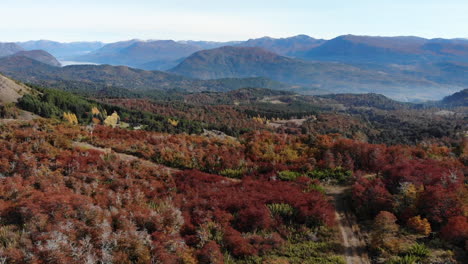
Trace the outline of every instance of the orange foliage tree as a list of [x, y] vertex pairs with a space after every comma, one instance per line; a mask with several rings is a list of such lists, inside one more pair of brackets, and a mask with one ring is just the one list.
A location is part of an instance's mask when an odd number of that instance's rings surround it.
[[413, 217], [408, 220], [407, 225], [410, 228], [420, 234], [427, 236], [431, 233], [431, 226], [429, 222], [426, 218], [422, 218], [418, 215]]

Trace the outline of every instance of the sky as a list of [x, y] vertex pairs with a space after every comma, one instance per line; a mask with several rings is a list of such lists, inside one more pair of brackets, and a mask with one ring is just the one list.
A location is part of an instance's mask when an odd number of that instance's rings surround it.
[[468, 0], [290, 0], [169, 0], [165, 1], [151, 0], [0, 0], [0, 42], [46, 39], [64, 42], [79, 41], [98, 41], [111, 42], [136, 38], [141, 39], [206, 40], [217, 41], [242, 40], [266, 36], [275, 37], [287, 37], [300, 34], [327, 39], [346, 34], [384, 36], [406, 36], [410, 35], [431, 38], [468, 38]]

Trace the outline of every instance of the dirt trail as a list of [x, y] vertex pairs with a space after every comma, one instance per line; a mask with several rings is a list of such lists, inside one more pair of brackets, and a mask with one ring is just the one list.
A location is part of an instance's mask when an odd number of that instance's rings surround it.
[[[164, 165], [155, 163], [148, 160], [144, 159], [131, 155], [123, 153], [115, 152], [117, 151], [110, 149], [112, 148], [103, 148], [92, 145], [88, 143], [80, 142], [73, 142], [73, 146], [78, 148], [87, 149], [91, 149], [95, 150], [100, 151], [107, 154], [113, 153], [114, 154], [120, 159], [127, 162], [131, 162], [136, 160], [140, 162], [142, 165], [150, 167], [154, 167], [158, 169], [166, 172], [169, 174], [173, 174], [181, 171], [182, 170], [166, 166]], [[223, 177], [227, 180], [233, 182], [240, 182], [241, 180], [240, 179], [236, 179], [225, 177]]]
[[346, 264], [369, 264], [371, 263], [368, 257], [365, 242], [361, 234], [355, 215], [350, 209], [350, 201], [346, 194], [350, 187], [334, 186], [330, 186], [325, 189], [327, 189], [327, 194], [334, 198], [336, 210], [336, 217], [343, 240], [343, 244], [345, 252]]
[[73, 142], [73, 146], [76, 147], [86, 149], [91, 149], [103, 152], [108, 154], [111, 153], [115, 154], [118, 158], [124, 161], [130, 162], [135, 161], [139, 161], [143, 165], [147, 166], [148, 167], [155, 167], [161, 170], [163, 170], [169, 173], [170, 174], [175, 173], [180, 171], [180, 170], [173, 168], [168, 167], [163, 165], [154, 163], [145, 159], [142, 159], [132, 155], [117, 152], [113, 151], [109, 148], [101, 148], [87, 143], [81, 142]]

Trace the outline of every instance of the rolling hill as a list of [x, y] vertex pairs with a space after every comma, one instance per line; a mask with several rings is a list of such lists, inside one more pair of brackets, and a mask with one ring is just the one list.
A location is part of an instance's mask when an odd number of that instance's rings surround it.
[[59, 61], [53, 56], [49, 53], [43, 50], [33, 50], [29, 51], [21, 51], [14, 54], [11, 56], [20, 56], [32, 59], [43, 63], [51, 66], [60, 67], [61, 65]]
[[244, 47], [237, 47], [227, 46], [225, 47], [197, 52], [186, 59], [176, 67], [169, 71], [194, 78], [207, 79], [213, 79], [231, 77], [245, 77], [264, 76], [276, 74], [277, 78], [281, 78], [281, 72], [283, 68], [289, 68], [297, 67], [298, 61], [269, 52], [260, 48]]

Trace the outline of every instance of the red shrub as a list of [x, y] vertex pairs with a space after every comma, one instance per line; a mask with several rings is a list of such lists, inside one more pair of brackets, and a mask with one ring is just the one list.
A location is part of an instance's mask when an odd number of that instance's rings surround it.
[[379, 211], [391, 211], [392, 207], [392, 195], [388, 191], [380, 178], [369, 180], [361, 177], [360, 182], [356, 182], [353, 187], [353, 200], [355, 205], [358, 212], [362, 214], [369, 214], [372, 216], [376, 215]]
[[205, 244], [203, 248], [198, 252], [198, 259], [201, 264], [224, 264], [224, 257], [219, 246], [216, 242], [212, 241], [209, 241], [209, 242]]
[[246, 208], [239, 211], [236, 219], [236, 225], [240, 231], [247, 232], [253, 231], [257, 229], [268, 229], [272, 223], [272, 219], [268, 208], [264, 205], [260, 206], [251, 206]]
[[[303, 182], [293, 182], [258, 180], [246, 178], [240, 181], [235, 181], [218, 176], [202, 173], [198, 171], [185, 171], [176, 175], [175, 179], [179, 196], [180, 207], [184, 216], [185, 222], [182, 233], [187, 243], [193, 245], [198, 243], [196, 235], [197, 227], [206, 222], [212, 221], [217, 223], [226, 231], [225, 235], [226, 247], [232, 251], [237, 256], [254, 254], [255, 248], [250, 244], [255, 242], [246, 240], [241, 236], [240, 232], [250, 232], [256, 230], [269, 230], [279, 228], [282, 223], [273, 219], [267, 205], [272, 204], [289, 204], [297, 213], [291, 218], [296, 224], [319, 225], [326, 224], [331, 226], [334, 222], [334, 209], [323, 194], [316, 191], [304, 192]], [[259, 247], [268, 249], [268, 243]]]
[[234, 256], [239, 257], [249, 256], [257, 254], [256, 250], [255, 249], [246, 239], [242, 237], [241, 233], [232, 228], [228, 228], [225, 232], [224, 237], [224, 241], [227, 247], [232, 253]]
[[383, 174], [387, 188], [393, 192], [395, 192], [400, 185], [400, 183], [407, 182], [411, 183], [417, 186], [423, 185], [425, 186], [443, 184], [459, 184], [462, 182], [463, 178], [454, 165], [442, 162], [438, 162], [431, 160], [406, 160], [408, 161], [400, 162], [395, 165], [387, 166]]
[[464, 216], [456, 216], [449, 218], [447, 223], [441, 230], [441, 236], [445, 239], [452, 242], [462, 244], [466, 241], [468, 240], [468, 218]]
[[279, 234], [273, 233], [265, 237], [263, 237], [259, 235], [253, 235], [249, 237], [249, 239], [250, 243], [254, 246], [256, 250], [262, 254], [267, 252], [273, 249], [276, 249], [280, 247], [284, 244], [284, 241]]
[[423, 215], [428, 218], [431, 223], [439, 224], [443, 224], [451, 217], [463, 215], [463, 209], [465, 205], [462, 199], [463, 194], [466, 190], [463, 185], [458, 188], [456, 186], [452, 186], [448, 188], [444, 188], [443, 186], [437, 185], [435, 186], [428, 186], [421, 195], [419, 207]]

